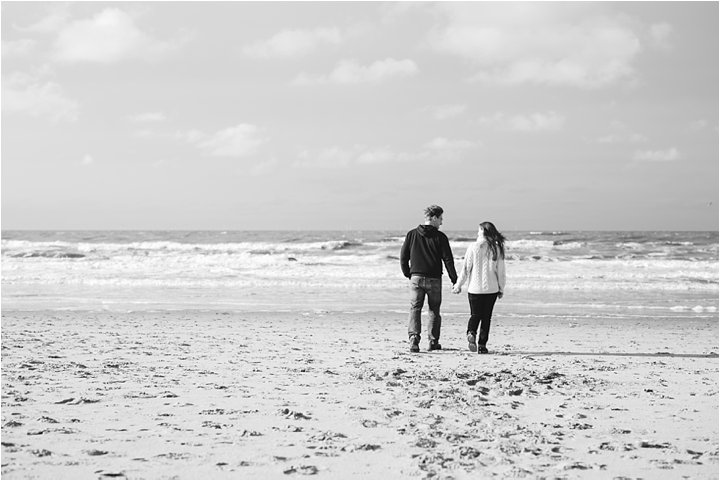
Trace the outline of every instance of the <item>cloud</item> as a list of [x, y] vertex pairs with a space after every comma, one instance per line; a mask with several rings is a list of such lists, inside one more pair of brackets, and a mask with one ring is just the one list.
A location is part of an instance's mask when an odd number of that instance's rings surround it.
[[689, 130], [698, 131], [707, 129], [709, 127], [709, 123], [704, 119], [700, 119], [693, 121], [690, 123], [688, 128]]
[[677, 160], [682, 156], [676, 148], [671, 148], [666, 150], [656, 150], [636, 151], [632, 159], [636, 161], [657, 162], [669, 162]]
[[673, 27], [667, 23], [658, 23], [651, 26], [649, 30], [651, 39], [654, 45], [662, 49], [668, 50], [672, 47], [671, 38], [674, 31]]
[[387, 146], [377, 147], [371, 147], [359, 144], [349, 147], [342, 147], [334, 146], [314, 151], [306, 149], [300, 152], [297, 160], [293, 163], [293, 167], [304, 168], [321, 168], [328, 169], [349, 167], [355, 165], [389, 164], [396, 163], [405, 163], [421, 161], [431, 158], [449, 160], [456, 159], [463, 152], [478, 147], [480, 143], [464, 140], [453, 140], [442, 137], [438, 137], [428, 142], [412, 152], [400, 151]]
[[600, 88], [634, 76], [633, 62], [641, 51], [639, 36], [620, 19], [609, 18], [594, 10], [595, 6], [556, 4], [545, 2], [507, 2], [475, 4], [471, 2], [450, 2], [439, 7], [448, 17], [448, 25], [433, 31], [428, 39], [431, 47], [437, 51], [470, 60], [479, 71], [470, 80], [510, 84], [538, 84], [584, 88]]
[[463, 114], [466, 111], [467, 107], [466, 105], [454, 104], [452, 105], [442, 105], [430, 108], [429, 109], [432, 113], [433, 117], [438, 120], [445, 120], [456, 117]]
[[194, 145], [207, 155], [221, 157], [245, 157], [250, 156], [256, 153], [261, 145], [265, 143], [268, 139], [260, 137], [259, 129], [255, 126], [250, 124], [240, 124], [219, 131], [213, 134], [206, 134], [198, 130], [194, 130], [184, 133], [178, 134], [178, 137]]
[[474, 148], [478, 146], [476, 142], [465, 140], [453, 140], [442, 137], [438, 137], [425, 144], [424, 148], [436, 151], [460, 151]]
[[253, 176], [267, 175], [275, 171], [280, 164], [275, 158], [270, 158], [251, 166], [247, 169], [243, 169], [243, 171], [239, 173], [243, 175], [249, 174]]
[[339, 29], [335, 28], [319, 28], [312, 30], [285, 30], [276, 34], [269, 39], [251, 44], [243, 48], [243, 51], [246, 55], [257, 58], [289, 57], [309, 54], [323, 44], [340, 44], [343, 39]]
[[166, 120], [166, 116], [161, 112], [146, 112], [130, 116], [129, 118], [132, 122], [143, 123], [161, 122]]
[[602, 144], [634, 143], [638, 143], [647, 142], [648, 138], [642, 134], [636, 133], [624, 134], [614, 133], [595, 138], [595, 142]]
[[89, 165], [93, 164], [95, 160], [94, 159], [90, 154], [87, 154], [82, 158], [81, 163], [83, 165]]
[[341, 168], [346, 167], [351, 164], [356, 154], [352, 149], [345, 149], [335, 146], [331, 146], [315, 152], [305, 149], [298, 154], [298, 159], [292, 164], [296, 167], [305, 168]]
[[67, 24], [69, 18], [69, 14], [62, 5], [60, 9], [49, 14], [37, 22], [26, 27], [20, 26], [14, 26], [16, 30], [29, 33], [48, 34], [58, 32], [63, 26]]
[[479, 118], [481, 123], [492, 125], [502, 130], [507, 130], [527, 132], [558, 131], [564, 129], [566, 117], [553, 111], [549, 111], [544, 113], [537, 113], [510, 115], [500, 112], [493, 115]]
[[350, 147], [343, 147], [333, 146], [315, 151], [305, 149], [299, 153], [298, 158], [293, 164], [294, 167], [303, 168], [321, 168], [325, 169], [344, 168], [354, 165], [365, 164], [378, 164], [410, 161], [418, 157], [407, 153], [394, 151], [388, 147], [373, 148], [363, 145], [357, 144]]
[[90, 19], [77, 20], [67, 24], [60, 29], [54, 47], [54, 59], [63, 62], [83, 62], [112, 63], [133, 58], [150, 58], [167, 52], [178, 46], [158, 40], [140, 30], [131, 16], [117, 8], [106, 8]]
[[610, 122], [610, 127], [611, 133], [599, 136], [588, 141], [603, 144], [635, 143], [638, 143], [648, 142], [648, 138], [644, 135], [633, 131], [625, 123], [618, 120], [614, 120]]
[[396, 60], [392, 58], [374, 62], [368, 66], [360, 65], [356, 60], [343, 60], [338, 63], [335, 68], [329, 75], [313, 77], [305, 74], [300, 74], [293, 83], [299, 85], [322, 84], [344, 84], [377, 83], [395, 77], [402, 77], [415, 75], [418, 71], [418, 66], [410, 59]]
[[45, 118], [55, 122], [66, 121], [75, 122], [79, 116], [79, 106], [77, 102], [67, 97], [58, 83], [43, 81], [22, 73], [14, 73], [2, 82], [2, 111], [10, 113], [18, 113], [36, 117]]
[[36, 41], [29, 39], [20, 39], [16, 40], [2, 41], [2, 58], [6, 59], [10, 57], [19, 57], [24, 56], [31, 52], [36, 45]]
[[382, 148], [378, 149], [368, 150], [361, 153], [358, 156], [356, 160], [358, 164], [381, 164], [401, 162], [408, 162], [418, 158], [420, 156], [402, 152], [397, 152], [387, 148]]

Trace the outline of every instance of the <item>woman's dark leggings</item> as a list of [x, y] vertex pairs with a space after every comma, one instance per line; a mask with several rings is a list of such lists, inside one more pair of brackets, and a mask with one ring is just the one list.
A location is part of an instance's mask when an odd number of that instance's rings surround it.
[[467, 332], [476, 335], [479, 325], [480, 327], [478, 342], [478, 346], [486, 346], [488, 340], [492, 313], [498, 294], [499, 293], [485, 294], [478, 294], [468, 293], [468, 297], [470, 306], [471, 316], [468, 322]]

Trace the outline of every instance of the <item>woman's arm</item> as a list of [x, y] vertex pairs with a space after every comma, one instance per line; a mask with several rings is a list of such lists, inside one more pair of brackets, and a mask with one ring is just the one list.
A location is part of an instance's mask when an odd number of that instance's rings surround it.
[[497, 277], [500, 295], [501, 298], [505, 290], [506, 278], [506, 274], [504, 258], [503, 256], [498, 256], [496, 273]]
[[460, 273], [459, 273], [457, 281], [453, 287], [453, 291], [461, 292], [459, 291], [471, 274], [473, 265], [473, 250], [472, 245], [468, 247], [465, 255]]

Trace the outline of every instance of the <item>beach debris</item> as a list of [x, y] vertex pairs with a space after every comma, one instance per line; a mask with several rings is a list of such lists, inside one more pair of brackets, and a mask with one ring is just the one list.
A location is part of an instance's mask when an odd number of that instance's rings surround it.
[[459, 450], [459, 453], [462, 458], [469, 458], [473, 459], [479, 457], [482, 453], [475, 448], [471, 446], [461, 446]]
[[417, 442], [416, 441], [415, 446], [422, 448], [433, 448], [437, 446], [437, 442], [431, 439], [425, 438], [419, 438]]
[[108, 451], [93, 449], [89, 450], [87, 450], [86, 453], [87, 454], [90, 456], [100, 456], [108, 454]]
[[202, 427], [209, 428], [217, 429], [221, 429], [225, 428], [232, 427], [232, 425], [216, 423], [212, 421], [205, 421], [202, 423]]
[[12, 420], [11, 420], [2, 425], [4, 426], [2, 427], [18, 427], [23, 425], [23, 423], [18, 421]]
[[552, 383], [552, 381], [558, 378], [565, 376], [564, 374], [559, 373], [555, 371], [551, 371], [551, 372], [547, 374], [536, 380], [537, 383], [544, 384], [548, 384]]
[[100, 472], [100, 476], [99, 479], [127, 479], [127, 477], [124, 473], [120, 472]]
[[381, 445], [375, 444], [364, 443], [362, 444], [358, 444], [346, 446], [340, 449], [344, 452], [363, 451], [373, 451], [381, 449]]
[[369, 428], [373, 428], [377, 427], [378, 423], [378, 422], [374, 420], [364, 419], [366, 420], [362, 420], [361, 423], [364, 427]]
[[402, 414], [402, 411], [395, 409], [386, 413], [386, 415], [388, 418], [392, 418], [398, 416]]
[[262, 436], [263, 434], [257, 431], [251, 430], [244, 430], [241, 434], [240, 436], [243, 437], [255, 437]]
[[204, 415], [218, 415], [231, 414], [225, 410], [221, 408], [217, 408], [215, 409], [207, 409], [199, 412], [199, 414]]
[[52, 452], [48, 450], [44, 449], [36, 449], [31, 451], [31, 455], [32, 454], [37, 457], [44, 457], [52, 455]]
[[45, 416], [43, 416], [37, 419], [41, 422], [52, 423], [58, 423], [58, 421], [52, 418]]
[[671, 445], [667, 442], [657, 443], [646, 441], [641, 441], [640, 443], [640, 447], [643, 448], [664, 449], [669, 448]]
[[508, 391], [508, 395], [514, 396], [518, 396], [522, 394], [523, 390], [523, 388], [515, 388], [517, 389], [512, 389]]
[[284, 408], [279, 411], [279, 413], [289, 419], [296, 419], [294, 420], [304, 419], [308, 420], [312, 417], [301, 412], [293, 411], [287, 408]]
[[170, 452], [168, 453], [164, 453], [154, 456], [157, 458], [165, 458], [174, 460], [187, 459], [191, 456], [187, 453], [182, 453]]
[[316, 475], [319, 471], [317, 467], [313, 465], [304, 465], [299, 467], [292, 466], [288, 469], [283, 471], [283, 474], [291, 474], [298, 473], [304, 475]]
[[56, 404], [66, 404], [73, 405], [88, 404], [100, 402], [100, 399], [91, 399], [82, 397], [78, 398], [71, 397], [73, 398], [67, 398], [54, 403]]
[[336, 439], [343, 438], [348, 438], [345, 434], [337, 432], [325, 431], [310, 437], [309, 440], [317, 442], [332, 441]]

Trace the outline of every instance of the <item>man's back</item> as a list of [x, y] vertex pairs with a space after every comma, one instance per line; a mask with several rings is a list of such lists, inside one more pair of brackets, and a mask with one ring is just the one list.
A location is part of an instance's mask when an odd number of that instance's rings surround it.
[[434, 278], [441, 278], [443, 271], [442, 266], [443, 260], [447, 268], [449, 277], [454, 284], [457, 278], [454, 266], [454, 261], [447, 236], [432, 225], [421, 225], [408, 232], [402, 247], [400, 256], [401, 266], [404, 275], [409, 278], [413, 274]]

